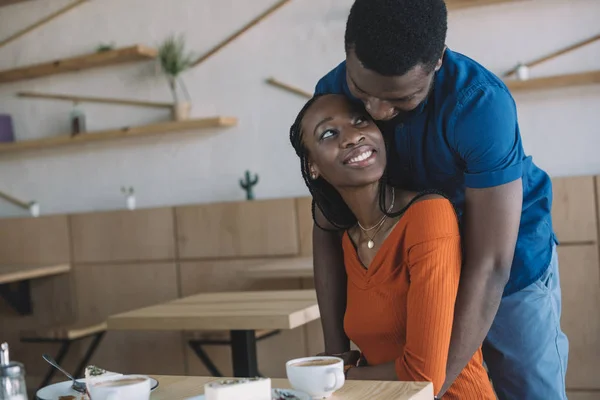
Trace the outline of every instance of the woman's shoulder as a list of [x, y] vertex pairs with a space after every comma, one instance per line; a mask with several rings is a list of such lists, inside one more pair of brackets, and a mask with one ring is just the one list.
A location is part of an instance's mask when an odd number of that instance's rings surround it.
[[458, 218], [454, 207], [450, 200], [441, 195], [433, 193], [434, 194], [416, 195], [405, 213], [406, 234], [408, 241], [414, 244], [430, 240], [446, 237], [456, 236], [460, 234]]

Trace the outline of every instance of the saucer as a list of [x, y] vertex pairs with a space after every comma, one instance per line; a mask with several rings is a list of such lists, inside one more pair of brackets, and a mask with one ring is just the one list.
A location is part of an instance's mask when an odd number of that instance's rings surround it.
[[[80, 399], [83, 394], [76, 391], [71, 388], [72, 384], [72, 381], [64, 381], [44, 387], [37, 391], [36, 396], [36, 400], [55, 400], [59, 398], [59, 396], [75, 396], [76, 399]], [[151, 383], [151, 391], [153, 391], [157, 388], [159, 384], [157, 380], [149, 376]], [[77, 379], [78, 382], [84, 382], [84, 379]]]
[[[290, 389], [286, 389], [272, 388], [272, 398], [277, 400], [277, 392], [281, 392], [279, 393], [290, 396], [295, 396], [295, 398], [288, 396], [289, 400], [311, 400], [310, 396], [306, 393], [295, 390]], [[184, 399], [187, 400], [205, 400], [205, 395], [200, 395]], [[288, 400], [285, 397], [283, 398]]]

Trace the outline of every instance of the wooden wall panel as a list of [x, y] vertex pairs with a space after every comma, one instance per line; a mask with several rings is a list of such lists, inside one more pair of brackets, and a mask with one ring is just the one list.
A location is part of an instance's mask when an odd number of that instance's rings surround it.
[[[252, 259], [247, 260], [212, 261], [198, 262], [187, 262], [180, 265], [182, 296], [187, 296], [199, 293], [210, 292], [250, 290], [287, 290], [300, 289], [300, 279], [289, 279], [277, 280], [273, 279], [257, 280], [247, 278], [241, 272], [249, 266], [262, 265], [266, 260]], [[292, 330], [284, 331], [280, 334], [259, 342], [257, 348], [259, 364], [259, 368], [262, 374], [275, 378], [285, 378], [285, 362], [291, 358], [306, 356], [305, 332], [303, 326]], [[231, 352], [229, 346], [208, 346], [205, 351], [225, 376], [230, 376], [232, 372], [231, 361]], [[187, 375], [207, 375], [208, 373], [195, 354], [188, 348], [186, 342], [186, 354], [188, 365]], [[203, 332], [198, 334], [186, 333], [185, 338], [203, 336], [226, 335], [226, 332]]]
[[[48, 364], [40, 357], [44, 353], [56, 354], [59, 348], [57, 344], [42, 343], [38, 344], [20, 342], [20, 331], [58, 323], [65, 323], [73, 321], [75, 317], [75, 299], [72, 282], [72, 274], [64, 274], [31, 280], [31, 290], [33, 314], [28, 316], [21, 316], [7, 306], [4, 301], [0, 300], [0, 329], [2, 340], [10, 344], [11, 358], [26, 364], [27, 374], [36, 385], [40, 383], [43, 375], [47, 372]], [[75, 362], [73, 362], [73, 368], [75, 368]]]
[[[66, 322], [74, 318], [73, 305], [75, 301], [70, 273], [32, 280], [30, 288], [32, 298], [33, 314], [28, 316], [19, 315], [2, 300], [0, 300], [0, 329], [2, 340], [9, 343], [11, 351], [11, 358], [26, 364], [27, 373], [33, 382], [39, 382], [47, 370], [47, 365], [40, 356], [45, 352], [55, 353], [59, 347], [54, 344], [25, 344], [20, 342], [20, 330], [31, 329], [47, 324]], [[0, 219], [0, 264], [57, 264], [70, 262], [70, 252], [68, 218], [64, 215]]]
[[600, 389], [600, 312], [600, 266], [598, 258], [598, 247], [594, 245], [585, 245], [583, 246], [559, 246], [558, 250], [562, 293], [562, 312], [561, 327], [568, 337], [570, 345], [569, 354], [569, 363], [567, 371], [567, 388], [574, 389]]
[[[306, 333], [307, 351], [308, 355], [315, 355], [325, 351], [323, 331], [320, 318], [307, 324], [305, 328]], [[314, 289], [314, 280], [306, 278], [302, 280], [302, 289]]]
[[600, 391], [571, 391], [567, 390], [567, 398], [570, 400], [596, 400], [600, 399]]
[[176, 208], [177, 228], [177, 240], [179, 248], [179, 254], [182, 259], [188, 259], [230, 257], [240, 257], [294, 255], [298, 254], [298, 246], [297, 219], [294, 199], [277, 199], [274, 200], [234, 202], [181, 207]]
[[582, 176], [580, 177], [571, 177], [557, 178], [553, 179], [553, 204], [552, 211], [553, 225], [559, 241], [562, 243], [572, 243], [597, 242], [596, 212], [594, 186], [594, 176]]
[[313, 252], [312, 240], [313, 222], [311, 207], [312, 203], [312, 197], [296, 198], [296, 210], [298, 221], [298, 228], [300, 251], [300, 256], [311, 256]]
[[[76, 308], [80, 319], [103, 319], [113, 314], [169, 301], [178, 298], [177, 281], [177, 266], [173, 263], [148, 263], [132, 265], [91, 265], [79, 266], [74, 270], [78, 302]], [[181, 339], [181, 332], [148, 332], [108, 331], [91, 362], [91, 363], [110, 370], [127, 373], [180, 375], [184, 374], [184, 358]]]
[[57, 263], [68, 262], [70, 259], [69, 236], [67, 216], [58, 215], [35, 218], [16, 218], [0, 219], [0, 264], [26, 264]]
[[73, 245], [74, 261], [80, 263], [94, 263], [148, 260], [171, 260], [175, 258], [175, 253], [173, 208], [160, 208], [133, 211], [125, 210], [74, 215], [70, 217]]

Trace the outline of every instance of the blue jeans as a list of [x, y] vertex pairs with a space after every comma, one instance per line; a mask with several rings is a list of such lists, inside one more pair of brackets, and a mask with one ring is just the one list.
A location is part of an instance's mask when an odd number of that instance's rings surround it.
[[560, 328], [561, 302], [561, 295], [557, 255], [555, 246], [549, 267], [540, 279], [522, 290], [503, 298], [492, 326], [483, 344], [483, 355], [495, 390], [500, 400], [516, 399], [537, 400], [566, 400], [565, 381], [569, 346], [567, 337]]

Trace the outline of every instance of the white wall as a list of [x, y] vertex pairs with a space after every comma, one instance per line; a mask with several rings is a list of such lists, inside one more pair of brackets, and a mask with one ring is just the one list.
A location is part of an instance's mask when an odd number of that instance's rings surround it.
[[[0, 157], [0, 189], [25, 200], [38, 199], [44, 214], [125, 208], [120, 186], [129, 184], [136, 188], [139, 207], [145, 207], [244, 199], [244, 194], [237, 182], [247, 168], [261, 176], [255, 191], [258, 198], [298, 196], [307, 194], [299, 175], [298, 162], [288, 142], [288, 128], [304, 100], [263, 83], [269, 75], [311, 91], [319, 77], [342, 60], [345, 19], [352, 0], [294, 0], [209, 60], [183, 76], [194, 98], [193, 116], [230, 115], [240, 118], [240, 126], [203, 135], [190, 133], [47, 150]], [[1, 49], [0, 69], [92, 52], [98, 43], [115, 41], [119, 47], [137, 43], [155, 46], [170, 33], [186, 33], [189, 47], [201, 54], [272, 4], [275, 0], [94, 0]], [[498, 5], [452, 12], [450, 20], [449, 47], [473, 57], [498, 74], [520, 61], [527, 61], [597, 33], [600, 16], [600, 0], [534, 0], [520, 4]], [[553, 175], [600, 174], [600, 157], [596, 156], [600, 143], [600, 85], [517, 95], [525, 151], [533, 155], [535, 161]], [[23, 90], [144, 99], [159, 101], [171, 100], [164, 79], [156, 73], [153, 63], [137, 63], [0, 85], [0, 112], [12, 113], [18, 141], [68, 133], [70, 103], [14, 97], [16, 92]], [[169, 117], [167, 111], [85, 103], [89, 130], [148, 123]], [[0, 9], [0, 39], [5, 37], [69, 2], [65, 0], [26, 2]], [[600, 42], [532, 70], [534, 76], [600, 68]], [[0, 202], [0, 216], [25, 214], [20, 210]]]

